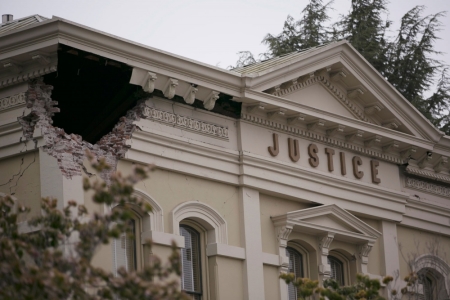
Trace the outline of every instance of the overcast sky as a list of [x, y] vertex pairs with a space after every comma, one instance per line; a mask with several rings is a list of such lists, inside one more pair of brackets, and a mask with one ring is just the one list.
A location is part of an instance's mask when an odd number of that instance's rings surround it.
[[[206, 63], [224, 68], [236, 62], [238, 51], [248, 50], [256, 54], [264, 52], [266, 48], [260, 43], [267, 33], [276, 34], [280, 32], [287, 15], [292, 15], [296, 20], [309, 0], [196, 0], [191, 1], [185, 0], [142, 1], [126, 0], [79, 0], [75, 1], [47, 0], [0, 0], [1, 14], [13, 14], [15, 19], [35, 14], [39, 14], [48, 17], [57, 16], [134, 41]], [[392, 28], [397, 30], [401, 16], [416, 5], [426, 5], [426, 15], [450, 9], [450, 0], [391, 0], [389, 6], [389, 18], [395, 22]], [[436, 43], [439, 51], [450, 52], [450, 15], [442, 19], [444, 30], [439, 34], [442, 39]], [[329, 13], [336, 19], [338, 15], [348, 12], [351, 0], [335, 0], [333, 6], [335, 10]], [[447, 53], [440, 58], [450, 65], [450, 53]], [[392, 29], [391, 35], [396, 34]]]

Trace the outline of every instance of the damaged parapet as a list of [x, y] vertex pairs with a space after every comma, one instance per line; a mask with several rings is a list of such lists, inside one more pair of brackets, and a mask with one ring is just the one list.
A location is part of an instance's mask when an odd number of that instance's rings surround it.
[[44, 140], [43, 150], [50, 155], [56, 158], [60, 169], [63, 175], [67, 178], [82, 175], [82, 170], [85, 170], [83, 163], [85, 156], [86, 150], [89, 150], [92, 154], [98, 158], [104, 158], [111, 167], [111, 169], [105, 171], [99, 176], [109, 184], [111, 174], [116, 170], [117, 164], [119, 159], [123, 158], [128, 148], [126, 144], [126, 140], [130, 139], [132, 134], [136, 127], [133, 123], [143, 117], [145, 106], [144, 102], [138, 104], [133, 108], [127, 112], [126, 116], [120, 118], [119, 122], [115, 126], [112, 131], [104, 136], [94, 145], [84, 141], [80, 135], [74, 134], [67, 134], [64, 129], [52, 126], [52, 116], [60, 110], [55, 105], [59, 104], [51, 99], [51, 94], [53, 87], [45, 84], [41, 78], [30, 82], [28, 90], [25, 95], [27, 108], [31, 110], [30, 114], [17, 118], [22, 127], [24, 140], [32, 140], [35, 130], [40, 130]]

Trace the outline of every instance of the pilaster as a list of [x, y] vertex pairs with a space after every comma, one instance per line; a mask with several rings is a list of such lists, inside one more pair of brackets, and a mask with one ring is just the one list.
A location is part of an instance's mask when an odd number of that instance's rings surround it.
[[263, 261], [262, 250], [261, 228], [260, 215], [259, 191], [245, 187], [241, 187], [239, 190], [241, 221], [243, 225], [243, 245], [245, 248], [246, 254], [244, 262], [244, 299], [249, 300], [265, 300], [264, 289]]

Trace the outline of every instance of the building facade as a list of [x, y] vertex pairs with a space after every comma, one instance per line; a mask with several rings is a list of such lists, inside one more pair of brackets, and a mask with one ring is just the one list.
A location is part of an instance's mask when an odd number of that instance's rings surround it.
[[[136, 195], [148, 201], [154, 209], [149, 215], [134, 210], [136, 239], [122, 238], [101, 249], [95, 258], [95, 264], [113, 272], [123, 265], [129, 270], [142, 268], [155, 255], [167, 260], [172, 240], [177, 242], [183, 257], [183, 275], [179, 286], [197, 299], [295, 299], [295, 289], [279, 279], [280, 272], [290, 272], [321, 281], [330, 277], [345, 285], [353, 283], [358, 272], [377, 279], [392, 274], [396, 279], [395, 288], [405, 287], [403, 278], [413, 271], [420, 275], [420, 285], [411, 289], [411, 296], [423, 299], [448, 299], [450, 294], [450, 260], [446, 252], [450, 247], [450, 138], [435, 128], [345, 40], [228, 71], [207, 65], [126, 40], [56, 17], [49, 19], [36, 15], [2, 23], [0, 32], [0, 192], [13, 195], [31, 209], [30, 216], [40, 214], [40, 197], [56, 197], [61, 208], [71, 199], [83, 204], [91, 211], [104, 212], [114, 208], [96, 206], [82, 187], [83, 177], [108, 181], [113, 171], [130, 172], [134, 164], [155, 164], [156, 169], [148, 179], [136, 185]], [[85, 149], [114, 166], [112, 171], [96, 175], [86, 163]], [[149, 238], [154, 242], [151, 250], [146, 242]]]

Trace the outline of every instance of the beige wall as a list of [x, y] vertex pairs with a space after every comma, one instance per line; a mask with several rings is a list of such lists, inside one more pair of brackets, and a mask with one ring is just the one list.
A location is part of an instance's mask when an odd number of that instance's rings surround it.
[[270, 266], [265, 264], [263, 268], [264, 272], [264, 285], [265, 299], [269, 300], [275, 300], [280, 299], [280, 295], [279, 274], [278, 267]]
[[[238, 200], [238, 188], [229, 185], [168, 171], [158, 169], [151, 173], [149, 178], [137, 184], [136, 188], [146, 192], [162, 207], [164, 214], [164, 226], [165, 232], [169, 233], [171, 228], [169, 214], [176, 206], [183, 202], [190, 201], [199, 201], [213, 207], [227, 221], [228, 239], [228, 244], [234, 246], [241, 246], [241, 231]], [[119, 161], [118, 169], [122, 172], [126, 173], [130, 172], [132, 167], [132, 163], [127, 161]]]
[[284, 199], [273, 196], [262, 194], [260, 194], [260, 204], [261, 222], [262, 244], [262, 248], [263, 252], [274, 254], [278, 254], [278, 244], [275, 233], [275, 229], [272, 221], [270, 217], [282, 214], [287, 212], [299, 210], [310, 207], [311, 206], [306, 203]]
[[449, 251], [450, 247], [450, 238], [417, 229], [410, 228], [402, 226], [397, 226], [400, 261], [400, 277], [403, 278], [412, 271], [409, 266], [409, 262], [421, 255], [431, 253], [438, 256], [449, 264], [450, 264], [450, 255]]
[[[38, 215], [40, 212], [41, 197], [40, 184], [39, 155], [38, 151], [34, 151], [25, 154], [0, 160], [0, 192], [13, 195], [17, 198], [19, 203], [30, 208], [31, 210], [29, 217]], [[19, 220], [20, 222], [26, 216], [22, 216]]]

